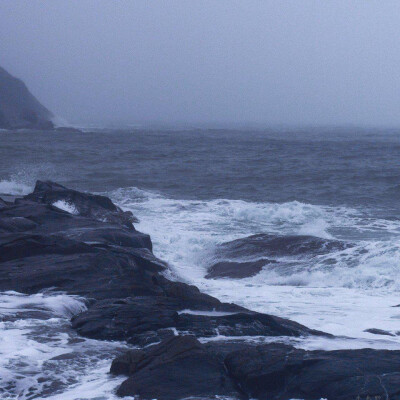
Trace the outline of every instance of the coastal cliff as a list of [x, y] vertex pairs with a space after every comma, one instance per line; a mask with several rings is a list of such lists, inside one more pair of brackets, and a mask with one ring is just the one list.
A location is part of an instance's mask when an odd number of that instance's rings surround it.
[[20, 79], [16, 78], [0, 67], [0, 129], [53, 129], [54, 125], [52, 121], [55, 115], [39, 102]]

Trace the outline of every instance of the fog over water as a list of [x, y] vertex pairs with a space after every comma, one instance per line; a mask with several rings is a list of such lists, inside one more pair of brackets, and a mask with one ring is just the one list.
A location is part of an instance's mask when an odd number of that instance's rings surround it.
[[141, 124], [158, 123], [162, 125], [186, 124], [223, 125], [322, 125], [396, 125], [400, 123], [400, 76], [397, 69], [400, 64], [399, 23], [400, 5], [398, 1], [208, 1], [68, 1], [2, 0], [0, 4], [0, 64], [11, 73], [23, 79], [35, 95], [51, 110], [73, 123], [116, 124]]

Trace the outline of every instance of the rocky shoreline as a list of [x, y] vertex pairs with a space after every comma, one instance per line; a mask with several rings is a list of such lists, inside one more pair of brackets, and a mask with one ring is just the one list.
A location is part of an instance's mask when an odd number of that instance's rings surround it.
[[103, 340], [123, 340], [139, 347], [115, 359], [111, 367], [110, 373], [128, 375], [126, 380], [117, 390], [119, 396], [136, 395], [143, 399], [175, 400], [189, 397], [208, 398], [223, 396], [238, 398], [276, 399], [287, 400], [294, 398], [311, 400], [323, 398], [342, 400], [379, 396], [383, 399], [400, 399], [400, 351], [375, 350], [305, 351], [281, 343], [261, 344], [238, 339], [246, 337], [301, 337], [309, 335], [331, 336], [285, 319], [251, 311], [234, 304], [223, 303], [188, 284], [169, 280], [163, 274], [167, 267], [165, 263], [153, 256], [151, 237], [134, 229], [135, 217], [116, 206], [107, 197], [78, 192], [52, 182], [38, 181], [33, 193], [11, 202], [0, 199], [0, 290], [32, 294], [51, 289], [87, 298], [87, 310], [71, 318], [72, 327], [82, 336]]

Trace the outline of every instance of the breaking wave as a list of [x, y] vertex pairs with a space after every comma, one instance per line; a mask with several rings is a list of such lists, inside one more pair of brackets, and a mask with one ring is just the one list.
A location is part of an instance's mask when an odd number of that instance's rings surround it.
[[123, 379], [110, 376], [108, 372], [111, 361], [125, 345], [121, 343], [103, 342], [81, 338], [70, 328], [70, 317], [86, 309], [85, 303], [79, 297], [58, 293], [42, 293], [30, 295], [9, 291], [0, 293], [0, 398], [28, 400], [36, 398], [42, 398], [58, 400], [95, 399], [116, 399], [115, 389]]
[[24, 195], [28, 194], [32, 191], [33, 187], [24, 183], [18, 182], [11, 180], [1, 180], [0, 183], [0, 194], [13, 195]]
[[[296, 201], [287, 203], [255, 203], [238, 200], [214, 200], [206, 201], [170, 199], [154, 193], [134, 188], [114, 190], [111, 194], [112, 198], [124, 208], [130, 210], [140, 217], [139, 229], [150, 234], [154, 242], [156, 254], [169, 262], [173, 272], [191, 281], [203, 277], [214, 256], [218, 258], [221, 244], [235, 240], [244, 241], [253, 235], [259, 234], [270, 235], [293, 240], [298, 236], [311, 236], [333, 242], [340, 241], [344, 246], [333, 246], [329, 251], [307, 257], [299, 257], [299, 254], [287, 254], [284, 261], [294, 265], [291, 269], [275, 267], [266, 269], [255, 279], [271, 285], [330, 286], [372, 288], [392, 287], [396, 289], [400, 288], [400, 221], [372, 218], [365, 212], [343, 207], [328, 207], [301, 203]], [[236, 261], [251, 259], [255, 255], [242, 253], [236, 256]], [[257, 254], [267, 258], [271, 256], [271, 249], [266, 249], [264, 254]]]
[[[286, 317], [316, 329], [366, 340], [377, 340], [373, 335], [363, 330], [375, 327], [396, 331], [400, 315], [399, 308], [391, 307], [400, 303], [397, 295], [400, 285], [400, 220], [377, 218], [370, 215], [367, 210], [359, 210], [343, 207], [331, 207], [308, 204], [295, 201], [284, 203], [261, 203], [222, 199], [205, 201], [171, 199], [158, 194], [134, 188], [127, 188], [108, 193], [123, 209], [131, 210], [141, 220], [137, 228], [151, 235], [155, 254], [168, 262], [170, 268], [169, 277], [193, 283], [202, 290], [224, 301], [236, 303], [254, 310]], [[237, 262], [271, 258], [277, 262], [267, 263], [257, 275], [241, 279], [206, 279], [208, 268], [226, 256], [220, 251], [224, 243], [237, 240], [245, 241], [257, 234], [281, 238], [289, 242], [294, 238], [307, 237], [311, 244], [310, 251], [299, 253], [273, 254], [268, 247], [260, 252], [231, 254], [229, 260]], [[341, 244], [326, 246], [327, 251], [313, 251], [317, 243]]]

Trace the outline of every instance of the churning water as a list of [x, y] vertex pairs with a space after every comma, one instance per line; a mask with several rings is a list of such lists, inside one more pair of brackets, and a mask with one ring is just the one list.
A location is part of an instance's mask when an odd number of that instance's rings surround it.
[[[51, 179], [72, 188], [105, 194], [122, 207], [130, 210], [141, 220], [136, 228], [151, 235], [155, 254], [169, 263], [169, 277], [192, 283], [224, 301], [235, 302], [255, 310], [287, 317], [311, 327], [332, 333], [342, 338], [295, 341], [298, 347], [327, 349], [368, 347], [400, 349], [400, 307], [396, 307], [400, 302], [400, 132], [347, 129], [246, 131], [194, 130], [188, 131], [117, 131], [101, 130], [79, 134], [0, 132], [0, 194], [19, 195], [30, 192], [36, 179]], [[5, 398], [110, 399], [120, 380], [107, 376], [110, 360], [126, 345], [78, 338], [69, 327], [69, 316], [85, 307], [83, 300], [60, 293], [48, 293], [31, 296], [9, 292], [1, 294], [0, 380]], [[240, 279], [206, 279], [207, 269], [221, 257], [221, 243], [241, 239], [241, 251], [229, 256], [230, 261], [240, 262], [274, 258], [256, 276]], [[294, 251], [289, 245], [279, 250], [265, 244], [256, 250], [248, 244], [249, 237], [256, 234], [286, 242], [301, 237], [301, 251]], [[364, 331], [370, 327], [391, 331], [394, 336], [378, 336]], [[310, 245], [310, 237], [319, 238], [323, 251]]]

